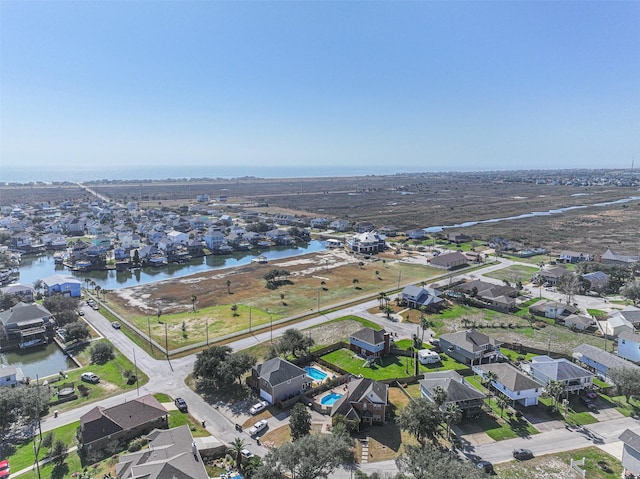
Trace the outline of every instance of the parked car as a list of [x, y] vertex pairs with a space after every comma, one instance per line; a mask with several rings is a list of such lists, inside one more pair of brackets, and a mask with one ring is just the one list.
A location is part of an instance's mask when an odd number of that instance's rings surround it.
[[97, 384], [100, 380], [99, 376], [94, 373], [90, 372], [86, 372], [81, 374], [81, 380], [87, 382], [94, 384]]
[[186, 402], [183, 398], [179, 397], [174, 399], [174, 403], [178, 410], [184, 413], [188, 412], [188, 407]]
[[492, 463], [488, 461], [480, 461], [476, 463], [476, 467], [486, 473], [491, 474], [495, 471], [494, 470]]
[[527, 449], [514, 449], [512, 453], [514, 458], [518, 460], [525, 460], [532, 459], [534, 456], [531, 450]]
[[585, 396], [580, 396], [579, 398], [579, 402], [591, 410], [596, 410], [597, 408], [595, 404], [594, 404], [592, 400]]
[[266, 419], [262, 419], [254, 424], [248, 431], [250, 436], [254, 436], [258, 434], [262, 431], [267, 428], [268, 424], [267, 420]]
[[249, 410], [250, 414], [254, 415], [264, 410], [269, 406], [268, 402], [263, 400], [251, 406]]
[[115, 321], [112, 323], [112, 327], [115, 329], [121, 329], [121, 325], [118, 321]]
[[245, 448], [241, 450], [241, 453], [244, 458], [247, 459], [253, 456], [254, 454], [249, 451], [249, 450]]
[[584, 390], [583, 393], [587, 398], [592, 399], [596, 399], [597, 397], [597, 395], [594, 391], [590, 390]]
[[9, 461], [7, 460], [2, 460], [4, 461], [0, 461], [0, 478], [8, 478], [10, 474], [10, 470]]
[[80, 310], [78, 310], [78, 314], [79, 316], [83, 316], [85, 315], [84, 311]]

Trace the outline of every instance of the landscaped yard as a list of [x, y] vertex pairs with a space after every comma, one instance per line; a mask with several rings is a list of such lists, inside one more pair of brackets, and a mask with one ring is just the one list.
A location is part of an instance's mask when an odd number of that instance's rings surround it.
[[[363, 377], [380, 380], [412, 376], [414, 371], [413, 366], [413, 359], [409, 357], [389, 355], [382, 358], [369, 367], [365, 367], [365, 360], [358, 356], [352, 351], [348, 349], [340, 349], [320, 357], [324, 360], [339, 367], [344, 370], [354, 375], [362, 375]], [[468, 367], [457, 362], [445, 355], [440, 355], [443, 359], [441, 363], [430, 365], [426, 365], [418, 364], [419, 367], [418, 372], [421, 374], [428, 372], [453, 369], [454, 370], [468, 369]]]

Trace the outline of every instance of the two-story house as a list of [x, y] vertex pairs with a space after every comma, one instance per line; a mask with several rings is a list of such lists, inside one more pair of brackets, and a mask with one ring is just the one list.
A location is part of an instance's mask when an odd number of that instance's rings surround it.
[[640, 362], [640, 334], [632, 332], [623, 332], [618, 337], [618, 349], [617, 354], [621, 357], [633, 362]]
[[440, 296], [441, 292], [433, 288], [425, 288], [413, 285], [408, 285], [403, 290], [401, 294], [402, 301], [407, 305], [407, 307], [416, 309], [423, 308], [437, 309], [443, 303], [443, 299]]
[[434, 396], [436, 388], [441, 388], [446, 394], [444, 402], [440, 407], [443, 411], [451, 404], [457, 404], [463, 412], [466, 417], [473, 417], [481, 412], [485, 395], [468, 383], [456, 372], [451, 370], [428, 373], [425, 374], [423, 379], [419, 382], [420, 386], [421, 395], [435, 402]]
[[356, 424], [359, 430], [361, 425], [381, 424], [386, 421], [388, 401], [388, 385], [366, 378], [360, 378], [358, 379], [352, 379], [347, 385], [346, 393], [333, 404], [330, 415], [332, 417], [338, 414], [344, 416], [347, 421], [351, 421]]
[[252, 371], [252, 384], [257, 388], [259, 396], [272, 404], [290, 398], [299, 394], [306, 389], [311, 382], [305, 370], [281, 358], [277, 357], [268, 360], [254, 367]]
[[543, 393], [544, 385], [541, 383], [532, 379], [518, 369], [507, 363], [495, 363], [493, 364], [483, 364], [473, 368], [474, 372], [485, 378], [489, 372], [493, 373], [497, 379], [491, 381], [492, 386], [509, 398], [511, 401], [516, 402], [526, 407], [530, 406], [537, 405], [539, 396]]
[[442, 351], [460, 363], [470, 365], [496, 361], [501, 356], [500, 347], [501, 343], [485, 334], [473, 329], [451, 333], [447, 333], [440, 336], [440, 347]]
[[390, 350], [390, 334], [383, 329], [381, 330], [374, 330], [373, 328], [365, 327], [355, 332], [350, 335], [350, 349], [356, 353], [364, 357], [369, 357], [378, 358], [388, 354]]
[[579, 366], [578, 366], [563, 358], [553, 359], [545, 355], [531, 358], [530, 369], [532, 377], [547, 386], [551, 381], [557, 381], [563, 384], [565, 393], [578, 393], [584, 389], [590, 389], [592, 386], [592, 382], [594, 374]]

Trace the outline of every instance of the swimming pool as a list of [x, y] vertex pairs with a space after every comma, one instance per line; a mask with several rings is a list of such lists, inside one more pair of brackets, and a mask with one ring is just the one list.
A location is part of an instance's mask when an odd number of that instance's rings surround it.
[[334, 393], [327, 394], [329, 395], [323, 397], [320, 401], [322, 405], [333, 405], [336, 401], [342, 397], [342, 394]]
[[328, 375], [322, 371], [316, 368], [312, 367], [306, 367], [304, 368], [308, 376], [314, 380], [319, 381], [326, 379]]

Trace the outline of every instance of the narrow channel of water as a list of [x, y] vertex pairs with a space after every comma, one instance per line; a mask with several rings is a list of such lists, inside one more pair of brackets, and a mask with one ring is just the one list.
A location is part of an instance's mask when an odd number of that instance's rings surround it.
[[34, 379], [38, 376], [42, 378], [59, 372], [68, 370], [76, 367], [75, 363], [53, 342], [45, 347], [40, 347], [23, 351], [13, 351], [0, 354], [0, 363], [7, 365], [8, 364], [21, 368], [25, 376]]
[[547, 216], [560, 214], [577, 209], [582, 209], [590, 207], [600, 207], [627, 203], [633, 201], [640, 200], [640, 196], [635, 196], [618, 200], [606, 202], [596, 203], [589, 205], [582, 205], [559, 208], [541, 212], [537, 211], [514, 216], [473, 221], [472, 221], [451, 225], [433, 226], [422, 229], [428, 233], [434, 233], [443, 231], [444, 229], [453, 228], [461, 228], [473, 226], [478, 224], [491, 223], [513, 220], [524, 219], [539, 216]]

